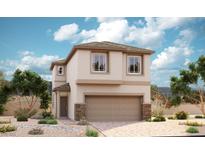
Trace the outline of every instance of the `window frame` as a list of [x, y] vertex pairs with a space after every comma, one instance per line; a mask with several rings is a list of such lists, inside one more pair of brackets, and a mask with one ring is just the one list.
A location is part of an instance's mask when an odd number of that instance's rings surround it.
[[[91, 52], [91, 68], [90, 66], [91, 70], [91, 73], [97, 73], [104, 74], [108, 73], [108, 54], [104, 52]], [[105, 70], [103, 71], [95, 71], [93, 67], [94, 61], [94, 59], [96, 55], [103, 55], [105, 58]]]
[[[64, 74], [64, 66], [57, 66], [57, 75], [59, 76], [63, 76]], [[59, 70], [61, 67], [62, 69], [62, 73], [60, 75]]]
[[[142, 61], [142, 56], [138, 55], [127, 55], [127, 65], [126, 70], [127, 68], [127, 74], [130, 75], [142, 75], [142, 64], [143, 66]], [[137, 73], [133, 73], [129, 72], [129, 58], [132, 58], [130, 57], [134, 57], [139, 59], [139, 65], [140, 63], [139, 72]]]

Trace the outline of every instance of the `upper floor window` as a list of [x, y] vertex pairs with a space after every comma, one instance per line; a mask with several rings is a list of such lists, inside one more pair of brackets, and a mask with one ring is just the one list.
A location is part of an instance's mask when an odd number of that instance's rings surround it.
[[141, 74], [141, 56], [127, 56], [127, 70], [128, 74]]
[[92, 68], [92, 72], [105, 72], [103, 73], [107, 72], [107, 54], [105, 53], [92, 53], [92, 62], [91, 60]]
[[64, 67], [62, 66], [58, 66], [57, 71], [58, 76], [59, 75], [63, 75], [64, 73]]

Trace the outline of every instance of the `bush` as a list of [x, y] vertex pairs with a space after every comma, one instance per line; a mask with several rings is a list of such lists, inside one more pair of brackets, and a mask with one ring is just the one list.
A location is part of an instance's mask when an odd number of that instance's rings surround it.
[[38, 121], [38, 124], [47, 124], [47, 120], [46, 119], [42, 119]]
[[55, 119], [49, 119], [48, 121], [47, 119], [47, 124], [54, 125], [58, 124], [57, 120]]
[[176, 119], [172, 116], [169, 116], [168, 118], [169, 120], [173, 120]]
[[44, 133], [45, 132], [41, 129], [39, 128], [35, 128], [31, 130], [28, 132], [28, 134], [33, 135], [40, 135]]
[[152, 121], [155, 122], [159, 122], [166, 121], [166, 118], [162, 116], [156, 116], [158, 117], [154, 117]]
[[17, 119], [17, 121], [28, 121], [28, 117], [29, 118], [37, 113], [37, 110], [35, 109], [32, 110], [27, 108], [21, 108], [15, 111], [15, 116]]
[[190, 126], [203, 126], [203, 124], [201, 123], [188, 121], [184, 123], [185, 125]]
[[205, 118], [205, 116], [200, 115], [196, 115], [195, 117], [196, 119], [200, 119]]
[[5, 110], [4, 105], [0, 104], [0, 115], [2, 115]]
[[180, 112], [175, 113], [176, 119], [183, 120], [183, 119], [187, 119], [188, 117], [188, 113], [187, 113], [183, 111], [178, 111]]
[[191, 133], [199, 133], [199, 130], [195, 127], [188, 127], [190, 128], [186, 129], [186, 132]]
[[12, 125], [4, 125], [0, 127], [0, 132], [2, 133], [14, 131], [16, 130], [16, 127]]
[[28, 117], [24, 115], [21, 115], [17, 117], [17, 121], [28, 121]]
[[86, 131], [86, 136], [91, 137], [98, 137], [98, 132], [94, 130], [87, 128]]
[[43, 119], [44, 118], [49, 118], [53, 119], [54, 117], [52, 113], [53, 112], [49, 112], [46, 111], [42, 112]]
[[46, 118], [48, 119], [42, 119], [38, 121], [38, 124], [47, 124], [54, 125], [58, 124], [58, 123], [56, 119], [52, 119]]

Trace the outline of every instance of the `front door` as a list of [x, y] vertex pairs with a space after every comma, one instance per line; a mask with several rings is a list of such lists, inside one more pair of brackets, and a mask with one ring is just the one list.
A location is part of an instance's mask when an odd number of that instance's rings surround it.
[[67, 97], [60, 97], [60, 117], [67, 117], [68, 113], [68, 101]]

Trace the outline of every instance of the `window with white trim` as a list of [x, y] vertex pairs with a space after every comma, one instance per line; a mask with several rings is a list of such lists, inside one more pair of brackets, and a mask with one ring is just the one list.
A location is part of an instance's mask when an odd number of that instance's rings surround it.
[[141, 61], [141, 56], [127, 56], [127, 73], [130, 74], [141, 74], [141, 64], [142, 66]]
[[57, 69], [57, 75], [64, 75], [64, 67], [62, 66], [58, 66]]
[[91, 60], [92, 69], [91, 67], [92, 72], [99, 72], [106, 73], [107, 71], [107, 54], [105, 53], [92, 53], [92, 62]]

